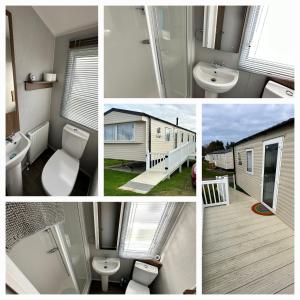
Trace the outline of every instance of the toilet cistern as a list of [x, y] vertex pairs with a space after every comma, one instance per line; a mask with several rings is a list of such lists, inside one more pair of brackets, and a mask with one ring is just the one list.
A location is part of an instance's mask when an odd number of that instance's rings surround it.
[[109, 276], [110, 276], [116, 273], [120, 268], [120, 260], [121, 259], [117, 258], [93, 257], [92, 266], [95, 272], [101, 276], [102, 291], [107, 292], [108, 288], [108, 286]]
[[239, 71], [228, 68], [223, 66], [223, 64], [213, 63], [199, 62], [193, 69], [193, 76], [198, 86], [199, 86], [205, 90], [205, 98], [217, 98], [219, 93], [224, 93], [232, 89], [236, 84], [238, 80], [239, 76]]

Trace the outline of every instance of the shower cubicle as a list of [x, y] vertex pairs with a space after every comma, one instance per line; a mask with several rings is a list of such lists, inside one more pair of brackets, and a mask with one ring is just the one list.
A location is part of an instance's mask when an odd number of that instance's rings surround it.
[[[193, 17], [192, 7], [178, 6], [106, 6], [104, 10], [105, 70], [105, 97], [120, 97], [124, 98], [135, 97], [153, 97], [184, 98], [191, 97], [192, 89], [193, 45]], [[118, 47], [119, 43], [123, 47]]]
[[88, 241], [87, 241], [82, 203], [62, 203], [64, 211], [64, 221], [28, 236], [24, 239], [19, 240], [6, 255], [6, 282], [10, 290], [22, 294], [36, 293], [45, 294], [83, 294], [87, 293], [91, 282], [91, 270], [90, 270]]

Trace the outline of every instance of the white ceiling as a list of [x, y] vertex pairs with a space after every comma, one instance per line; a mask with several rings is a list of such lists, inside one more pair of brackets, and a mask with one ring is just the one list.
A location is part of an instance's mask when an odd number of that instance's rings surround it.
[[98, 11], [97, 6], [33, 6], [33, 8], [49, 29], [55, 36], [57, 36], [77, 31], [78, 30], [85, 29], [98, 25]]

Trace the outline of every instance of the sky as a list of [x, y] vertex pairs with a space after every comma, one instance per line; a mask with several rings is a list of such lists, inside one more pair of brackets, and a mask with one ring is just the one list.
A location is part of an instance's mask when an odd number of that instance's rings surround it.
[[195, 105], [183, 104], [185, 105], [169, 104], [110, 104], [104, 106], [104, 110], [106, 111], [112, 108], [117, 108], [143, 112], [153, 116], [170, 122], [176, 124], [176, 117], [180, 118], [179, 119], [179, 123], [178, 125], [187, 129], [194, 131], [196, 131], [196, 109]]
[[293, 105], [285, 104], [253, 104], [245, 105], [232, 104], [228, 105], [203, 105], [202, 110], [202, 135], [203, 145], [207, 145], [210, 141], [217, 140], [221, 140], [224, 144], [231, 141], [236, 142], [251, 135], [280, 123], [294, 116], [294, 109]]

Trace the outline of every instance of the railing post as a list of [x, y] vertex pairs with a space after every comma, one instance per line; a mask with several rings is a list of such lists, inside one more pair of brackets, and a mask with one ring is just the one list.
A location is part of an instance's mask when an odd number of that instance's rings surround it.
[[165, 156], [165, 170], [168, 174], [168, 179], [170, 179], [170, 170], [169, 166], [170, 168], [169, 164], [170, 162], [169, 158], [169, 154], [168, 152]]
[[233, 182], [234, 190], [236, 190], [236, 183], [235, 178], [235, 174], [233, 174]]
[[229, 205], [229, 184], [228, 175], [224, 176], [225, 187], [226, 199], [226, 204]]
[[150, 168], [150, 154], [148, 150], [146, 153], [146, 170], [149, 170]]

